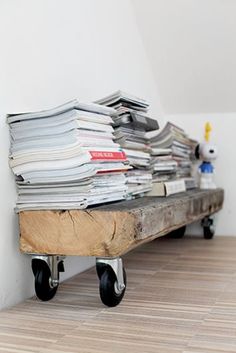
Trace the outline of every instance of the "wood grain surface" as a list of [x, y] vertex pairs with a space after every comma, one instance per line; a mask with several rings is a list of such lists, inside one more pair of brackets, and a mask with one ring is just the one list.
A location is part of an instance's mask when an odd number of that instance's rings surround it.
[[98, 291], [98, 280], [94, 268], [76, 276], [60, 285], [57, 295], [52, 301], [43, 303], [33, 298], [0, 313], [0, 352], [9, 353], [119, 353], [133, 352], [138, 353], [236, 353], [236, 237], [217, 237], [209, 242], [201, 237], [187, 237], [177, 240], [163, 237], [145, 245], [126, 255], [124, 261], [128, 277], [128, 286], [124, 299], [117, 308], [105, 308], [100, 301]]
[[104, 206], [83, 210], [49, 211], [28, 211], [20, 212], [19, 216], [20, 228], [20, 248], [22, 252], [29, 253], [71, 255], [113, 257], [121, 255], [129, 251], [133, 248], [143, 243], [164, 235], [174, 229], [201, 219], [206, 215], [216, 212], [222, 208], [224, 196], [223, 189], [217, 189], [215, 190], [196, 190], [180, 194], [166, 198], [150, 197], [145, 197], [130, 201], [121, 202]]

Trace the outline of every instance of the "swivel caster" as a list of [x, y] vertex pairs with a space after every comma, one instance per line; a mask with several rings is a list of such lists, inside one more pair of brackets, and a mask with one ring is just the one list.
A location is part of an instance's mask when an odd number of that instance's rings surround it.
[[114, 307], [118, 305], [122, 300], [124, 296], [126, 288], [126, 275], [124, 267], [123, 269], [122, 259], [120, 258], [106, 259], [108, 258], [98, 258], [96, 261], [96, 266], [97, 272], [100, 282], [99, 288], [101, 301], [103, 302], [103, 304], [109, 307]]
[[213, 223], [213, 219], [209, 217], [205, 217], [202, 221], [201, 226], [202, 224], [203, 229], [203, 232], [204, 238], [208, 240], [213, 238], [215, 233], [215, 231]]
[[176, 229], [169, 233], [170, 237], [177, 239], [182, 238], [184, 237], [186, 229], [186, 226], [183, 226], [183, 227]]
[[64, 266], [63, 261], [64, 257], [54, 256], [34, 255], [32, 259], [32, 269], [35, 279], [35, 291], [36, 295], [40, 300], [44, 301], [48, 301], [52, 299], [55, 295], [59, 286], [59, 272], [64, 272]]

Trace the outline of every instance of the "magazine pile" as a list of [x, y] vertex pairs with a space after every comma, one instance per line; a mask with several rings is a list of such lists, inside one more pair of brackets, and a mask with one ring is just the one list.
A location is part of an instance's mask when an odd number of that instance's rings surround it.
[[146, 134], [149, 140], [151, 151], [151, 155], [152, 157], [151, 162], [153, 169], [153, 186], [152, 191], [147, 195], [154, 196], [166, 196], [191, 189], [197, 186], [195, 178], [192, 175], [193, 164], [195, 159], [194, 152], [198, 142], [188, 137], [188, 136], [183, 129], [169, 122], [168, 122], [162, 130], [161, 132], [151, 132]]
[[16, 212], [24, 210], [63, 209], [81, 209], [93, 205], [126, 199], [127, 189], [125, 173], [131, 168], [128, 163], [126, 155], [119, 145], [115, 140], [112, 116], [116, 113], [114, 109], [96, 104], [86, 104], [73, 100], [56, 108], [42, 111], [7, 115], [7, 121], [9, 125], [11, 141], [9, 159], [9, 163], [15, 176], [18, 194], [16, 205]]
[[145, 133], [155, 131], [160, 128], [159, 127], [157, 120], [149, 117], [147, 114], [148, 113], [149, 105], [147, 101], [122, 91], [118, 91], [110, 95], [95, 102], [117, 110], [117, 115], [113, 115], [115, 142], [121, 146], [127, 156], [129, 163], [133, 168], [133, 169], [126, 172], [126, 176], [129, 196], [142, 195], [152, 189], [152, 179], [151, 158], [149, 140]]

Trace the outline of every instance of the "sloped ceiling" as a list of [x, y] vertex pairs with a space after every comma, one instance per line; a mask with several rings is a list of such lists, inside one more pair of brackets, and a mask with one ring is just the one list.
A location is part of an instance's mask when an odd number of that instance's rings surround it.
[[160, 94], [161, 103], [165, 113], [197, 113], [236, 112], [236, 0], [131, 0], [133, 5], [137, 22], [147, 53]]

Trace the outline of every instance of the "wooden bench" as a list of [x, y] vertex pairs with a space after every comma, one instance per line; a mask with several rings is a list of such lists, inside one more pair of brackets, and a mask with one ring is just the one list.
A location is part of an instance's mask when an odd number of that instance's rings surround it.
[[213, 222], [210, 216], [220, 210], [223, 206], [224, 192], [221, 188], [215, 190], [195, 190], [173, 196], [167, 198], [147, 197], [92, 208], [84, 210], [46, 211], [25, 211], [19, 213], [20, 231], [20, 248], [23, 253], [33, 254], [32, 266], [35, 277], [35, 287], [37, 296], [43, 300], [49, 300], [55, 295], [59, 282], [59, 272], [63, 270], [63, 256], [72, 255], [93, 256], [97, 258], [97, 270], [100, 281], [100, 293], [102, 301], [107, 305], [112, 306], [117, 305], [123, 298], [126, 282], [126, 278], [122, 263], [121, 256], [135, 247], [171, 232], [176, 236], [183, 236], [186, 225], [201, 219], [205, 238], [209, 239], [214, 235], [213, 228]]

